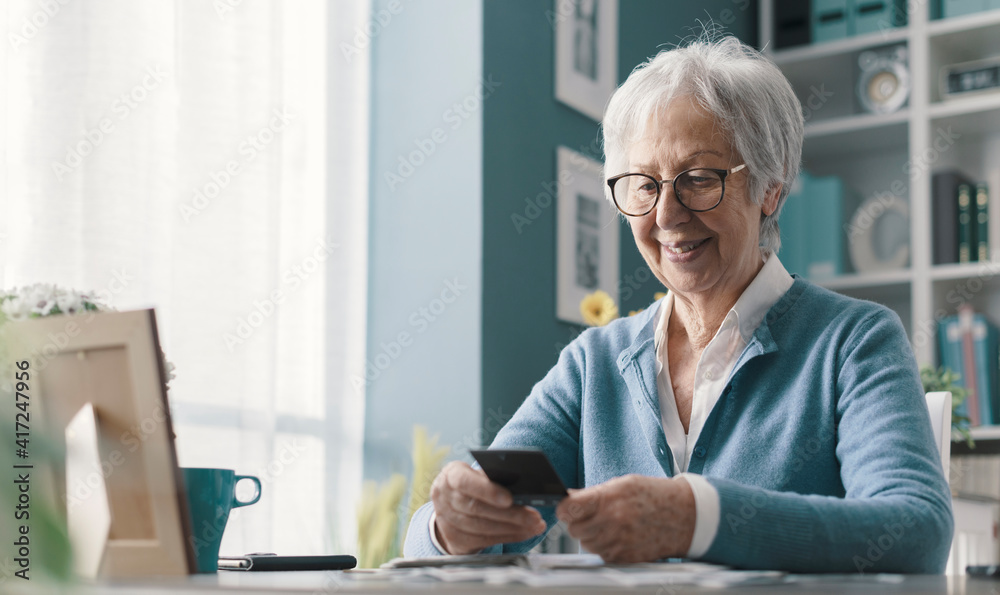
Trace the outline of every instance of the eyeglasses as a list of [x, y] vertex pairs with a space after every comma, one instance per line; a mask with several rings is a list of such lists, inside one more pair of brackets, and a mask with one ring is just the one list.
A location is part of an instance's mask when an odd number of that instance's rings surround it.
[[656, 205], [664, 184], [670, 183], [679, 202], [690, 211], [703, 212], [712, 210], [720, 204], [724, 195], [726, 177], [745, 169], [746, 165], [742, 164], [731, 169], [693, 168], [680, 173], [671, 181], [665, 180], [657, 180], [652, 176], [636, 173], [626, 173], [608, 179], [607, 183], [611, 190], [612, 197], [619, 211], [628, 216], [642, 216], [652, 211]]

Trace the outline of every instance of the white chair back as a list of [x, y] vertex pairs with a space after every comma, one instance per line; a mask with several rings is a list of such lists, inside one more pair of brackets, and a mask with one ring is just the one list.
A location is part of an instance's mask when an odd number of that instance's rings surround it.
[[949, 482], [950, 468], [950, 458], [952, 411], [952, 399], [951, 392], [929, 392], [925, 396], [929, 412], [936, 446], [938, 447], [945, 479]]

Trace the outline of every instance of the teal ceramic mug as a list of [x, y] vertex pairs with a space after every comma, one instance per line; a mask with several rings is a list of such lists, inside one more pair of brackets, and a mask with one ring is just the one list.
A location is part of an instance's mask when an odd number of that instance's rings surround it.
[[[190, 538], [197, 562], [197, 573], [217, 573], [220, 544], [230, 512], [234, 508], [250, 505], [257, 502], [261, 495], [261, 482], [256, 476], [236, 475], [232, 469], [200, 468], [186, 468], [181, 468], [185, 484], [191, 523], [191, 534]], [[255, 495], [249, 500], [240, 500], [236, 495], [236, 484], [243, 480], [251, 481], [255, 486]]]

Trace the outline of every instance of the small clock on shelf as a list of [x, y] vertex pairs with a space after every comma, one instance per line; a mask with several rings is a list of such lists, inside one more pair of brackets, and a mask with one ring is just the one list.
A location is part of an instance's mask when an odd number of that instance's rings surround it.
[[940, 83], [940, 90], [942, 97], [946, 98], [962, 97], [987, 92], [997, 92], [1000, 88], [1000, 56], [987, 59], [946, 66], [941, 70]]
[[883, 114], [898, 111], [907, 103], [911, 87], [906, 45], [898, 45], [887, 49], [867, 51], [859, 53], [858, 63], [860, 70], [857, 87], [857, 95], [861, 108], [867, 112]]

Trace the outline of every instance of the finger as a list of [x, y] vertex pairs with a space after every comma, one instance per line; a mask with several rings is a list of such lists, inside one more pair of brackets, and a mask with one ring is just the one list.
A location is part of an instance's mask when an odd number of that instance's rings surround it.
[[585, 541], [606, 538], [610, 528], [603, 522], [586, 521], [583, 522], [568, 524], [567, 529], [572, 537], [581, 541]]
[[562, 500], [558, 506], [556, 512], [557, 517], [568, 524], [581, 522], [590, 518], [597, 512], [600, 506], [601, 498], [601, 492], [597, 487], [583, 490], [571, 490], [570, 495]]
[[489, 503], [498, 508], [510, 507], [512, 503], [512, 496], [508, 490], [490, 481], [483, 471], [466, 466], [456, 467], [454, 472], [450, 473], [446, 478], [449, 486], [453, 489], [464, 494]]
[[453, 525], [445, 521], [438, 520], [438, 529], [447, 535], [447, 541], [463, 549], [473, 548], [480, 549], [502, 543], [514, 543], [527, 540], [541, 533], [541, 531], [523, 530], [504, 530], [496, 526], [484, 532], [477, 532], [466, 527]]
[[569, 523], [566, 524], [566, 528], [571, 537], [582, 542], [587, 541], [597, 541], [606, 540], [610, 538], [612, 534], [616, 533], [616, 528], [601, 517], [596, 517], [584, 521]]
[[601, 556], [603, 559], [608, 560], [609, 553], [620, 546], [622, 541], [621, 537], [614, 527], [606, 527], [602, 530], [596, 531], [583, 536], [579, 539], [581, 546], [587, 551]]
[[475, 518], [519, 528], [537, 527], [539, 525], [545, 525], [541, 514], [536, 510], [522, 506], [517, 506], [510, 508], [498, 508], [479, 500], [455, 493], [437, 513], [452, 517]]
[[[468, 510], [470, 502], [482, 500], [477, 494], [483, 490], [472, 489], [472, 494], [466, 493], [459, 488], [475, 484], [478, 474], [488, 481], [482, 472], [474, 470], [467, 464], [456, 460], [445, 467], [432, 484], [430, 494], [436, 510], [440, 511], [446, 508], [456, 506], [460, 509]], [[472, 484], [468, 479], [461, 478], [472, 475]]]
[[523, 540], [545, 531], [546, 526], [544, 521], [540, 518], [531, 523], [512, 523], [468, 515], [454, 511], [444, 518], [445, 522], [467, 533], [480, 535], [491, 538], [498, 536], [521, 535]]
[[454, 511], [468, 516], [489, 519], [493, 521], [514, 525], [527, 526], [535, 525], [541, 521], [541, 515], [536, 510], [521, 506], [499, 508], [491, 504], [455, 491], [452, 491], [447, 501], [448, 508]]
[[471, 517], [483, 518], [510, 525], [510, 530], [544, 532], [545, 524], [536, 510], [518, 506], [506, 508], [498, 508], [475, 497], [464, 494], [450, 485], [449, 477], [459, 477], [466, 474], [480, 474], [481, 472], [473, 470], [463, 463], [450, 463], [431, 489], [431, 496], [439, 517], [445, 519], [452, 518], [453, 524], [459, 525], [459, 519], [467, 519]]
[[624, 563], [629, 561], [627, 553], [622, 547], [616, 544], [608, 544], [604, 545], [597, 545], [598, 550], [595, 550], [605, 563]]

